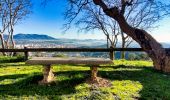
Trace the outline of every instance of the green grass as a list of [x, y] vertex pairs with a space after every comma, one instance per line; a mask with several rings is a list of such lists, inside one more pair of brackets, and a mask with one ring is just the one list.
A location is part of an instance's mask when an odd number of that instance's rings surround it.
[[101, 88], [95, 87], [91, 88], [88, 84], [85, 83], [86, 80], [90, 75], [89, 67], [82, 65], [54, 65], [53, 70], [55, 74], [56, 82], [46, 86], [38, 85], [37, 81], [42, 79], [42, 66], [40, 65], [33, 66], [27, 65], [23, 62], [19, 63], [0, 63], [0, 99], [11, 100], [24, 100], [65, 100], [120, 100], [118, 99], [125, 100], [134, 100], [138, 99], [155, 100], [170, 100], [170, 75], [161, 73], [156, 71], [152, 68], [152, 62], [142, 61], [137, 61], [115, 60], [114, 64], [101, 66], [107, 68], [100, 68], [99, 71], [98, 76], [108, 79], [112, 81], [112, 86], [107, 88]]

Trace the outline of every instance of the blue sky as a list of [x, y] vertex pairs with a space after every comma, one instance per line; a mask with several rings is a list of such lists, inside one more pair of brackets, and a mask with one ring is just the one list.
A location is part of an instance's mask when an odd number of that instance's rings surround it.
[[[93, 32], [86, 33], [82, 32], [83, 33], [77, 33], [77, 29], [74, 27], [65, 33], [63, 33], [62, 27], [65, 20], [64, 19], [63, 15], [62, 15], [66, 6], [66, 3], [63, 3], [64, 0], [58, 0], [57, 3], [54, 1], [52, 1], [46, 5], [46, 7], [41, 6], [41, 4], [40, 4], [42, 0], [32, 0], [33, 2], [33, 13], [31, 14], [25, 19], [22, 22], [18, 23], [15, 29], [15, 34], [19, 33], [34, 34], [46, 34], [50, 36], [52, 36], [56, 38], [63, 38], [88, 39], [106, 39], [104, 35], [101, 33], [93, 31]], [[170, 17], [168, 17], [159, 22], [160, 27], [155, 29], [150, 32], [148, 32], [153, 36], [160, 42], [169, 42], [170, 44]]]

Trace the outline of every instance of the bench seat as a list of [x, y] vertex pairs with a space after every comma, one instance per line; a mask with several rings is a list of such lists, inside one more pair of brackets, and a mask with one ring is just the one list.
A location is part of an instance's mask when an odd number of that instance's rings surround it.
[[27, 61], [26, 60], [26, 64], [38, 65], [38, 64], [42, 65], [46, 65], [59, 64], [81, 64], [94, 65], [107, 64], [111, 64], [112, 62], [113, 61], [109, 59], [97, 58], [73, 58], [75, 57], [67, 58], [59, 58], [55, 57], [57, 58], [51, 57], [36, 57], [31, 59]]

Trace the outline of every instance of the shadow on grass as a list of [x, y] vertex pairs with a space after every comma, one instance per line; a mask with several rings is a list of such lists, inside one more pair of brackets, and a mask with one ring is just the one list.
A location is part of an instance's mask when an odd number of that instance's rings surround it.
[[[52, 83], [48, 85], [38, 85], [38, 81], [42, 79], [43, 78], [41, 74], [39, 73], [34, 73], [34, 75], [27, 75], [23, 74], [19, 75], [1, 76], [0, 78], [1, 80], [9, 78], [13, 79], [18, 78], [24, 77], [26, 78], [15, 83], [11, 84], [1, 85], [0, 83], [0, 96], [10, 95], [13, 96], [25, 96], [25, 95], [29, 96], [33, 96], [37, 95], [42, 96], [46, 96], [50, 98], [55, 97], [57, 94], [58, 96], [75, 93], [75, 86], [79, 84], [84, 83], [87, 77], [86, 71], [73, 71], [75, 72], [69, 71], [71, 72], [61, 72], [55, 73], [57, 78], [59, 75], [64, 75], [70, 77], [70, 79], [60, 80], [58, 80], [54, 83]], [[79, 74], [83, 76], [81, 77], [77, 77], [75, 76]]]
[[13, 75], [10, 75], [0, 76], [0, 81], [4, 80], [5, 79], [13, 79], [22, 78], [27, 76], [27, 74], [17, 74]]
[[33, 65], [28, 65], [23, 62], [24, 63], [20, 62], [22, 63], [0, 63], [0, 68], [11, 66], [12, 67], [16, 67], [25, 66], [28, 67], [26, 66], [31, 66]]
[[[121, 66], [117, 66], [115, 67], [117, 68], [113, 67], [114, 70], [110, 71], [99, 71], [98, 76], [108, 79], [114, 82], [115, 80], [120, 81], [129, 80], [133, 81], [137, 82], [136, 81], [140, 82], [140, 83], [143, 87], [141, 91], [140, 92], [141, 98], [139, 99], [152, 99], [150, 100], [156, 99], [160, 99], [169, 100], [170, 98], [170, 79], [170, 75], [162, 73], [153, 69], [152, 67], [133, 67]], [[70, 73], [70, 75], [78, 74], [83, 73], [89, 74], [91, 72], [87, 71], [67, 71], [65, 72], [60, 72], [57, 74], [65, 74]], [[134, 69], [131, 69], [132, 68]]]
[[153, 67], [151, 66], [132, 66], [120, 65], [116, 66], [114, 65], [110, 66], [108, 65], [105, 65], [101, 66], [98, 67], [102, 68], [110, 68], [117, 69], [122, 68], [126, 68], [131, 69], [129, 68], [135, 69], [147, 68], [146, 69], [148, 68], [149, 69], [153, 69]]
[[[29, 76], [28, 74], [27, 78], [25, 74], [21, 75], [7, 76], [1, 76], [0, 79], [12, 78], [26, 77], [26, 78], [18, 82], [11, 84], [4, 85], [0, 85], [0, 95], [2, 96], [8, 94], [8, 95], [17, 96], [21, 96], [25, 95], [30, 96], [30, 95], [35, 96], [33, 95], [47, 96], [48, 98], [52, 98], [58, 95], [59, 96], [68, 94], [72, 94], [76, 92], [75, 90], [75, 86], [79, 84], [84, 83], [87, 78], [88, 76], [89, 78], [90, 71], [63, 71], [55, 73], [56, 77], [60, 79], [55, 83], [48, 85], [44, 86], [38, 85], [37, 81], [42, 79], [42, 75], [39, 74], [41, 73], [36, 73], [33, 75]], [[114, 80], [122, 81], [125, 80], [137, 81], [141, 83], [143, 87], [144, 88], [140, 91], [141, 97], [141, 99], [169, 99], [170, 97], [170, 85], [169, 87], [170, 81], [170, 76], [162, 74], [158, 72], [151, 68], [139, 67], [136, 68], [138, 69], [130, 70], [126, 69], [122, 70], [117, 70], [119, 68], [124, 68], [126, 67], [117, 66], [116, 70], [111, 71], [99, 71], [98, 76], [108, 79], [114, 82]], [[65, 79], [61, 79], [62, 74], [63, 75], [68, 77]], [[77, 77], [77, 76], [81, 76], [82, 77]]]

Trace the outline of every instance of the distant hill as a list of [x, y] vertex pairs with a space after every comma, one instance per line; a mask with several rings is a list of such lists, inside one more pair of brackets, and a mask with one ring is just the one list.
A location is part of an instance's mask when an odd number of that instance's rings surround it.
[[[80, 48], [85, 48], [89, 47], [96, 48], [104, 48], [108, 47], [106, 45], [106, 41], [104, 40], [88, 39], [83, 40], [73, 39], [59, 38], [57, 39], [47, 35], [35, 34], [24, 34], [21, 33], [14, 35], [14, 39], [16, 40], [24, 40], [23, 41], [28, 40], [35, 40], [33, 41], [40, 40], [56, 40], [52, 42], [49, 43], [59, 44], [66, 45], [71, 45], [76, 46]], [[140, 47], [137, 43], [133, 42], [130, 46], [129, 48], [140, 48]], [[164, 48], [170, 48], [170, 43], [161, 43]], [[118, 47], [122, 46], [120, 45], [122, 44], [118, 43]], [[7, 37], [7, 35], [4, 35], [5, 40]], [[21, 41], [21, 43], [23, 42]]]
[[161, 43], [163, 47], [168, 48], [170, 48], [170, 43]]
[[[54, 40], [56, 39], [52, 37], [47, 35], [33, 34], [23, 34], [22, 33], [14, 35], [14, 39], [17, 40]], [[4, 35], [4, 38], [7, 38], [8, 35]]]

